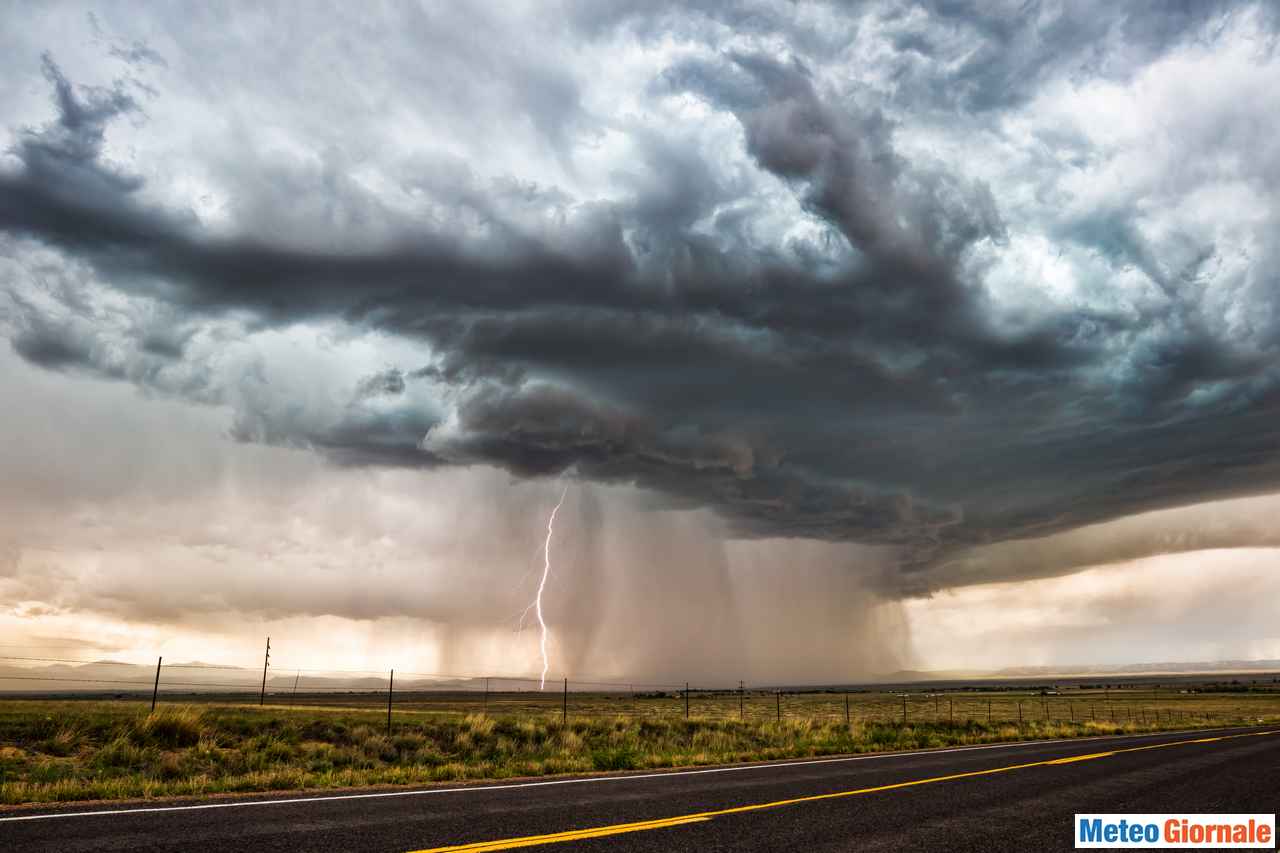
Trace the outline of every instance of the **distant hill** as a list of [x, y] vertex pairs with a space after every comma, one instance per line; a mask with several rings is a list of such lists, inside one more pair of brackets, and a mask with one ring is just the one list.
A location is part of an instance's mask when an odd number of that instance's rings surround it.
[[[1280, 672], [1280, 659], [1086, 665], [1008, 667], [997, 670], [901, 670], [857, 683], [889, 685], [992, 682], [1113, 677], [1138, 677], [1165, 676], [1181, 678], [1198, 675], [1222, 676]], [[80, 663], [58, 662], [42, 663], [34, 660], [25, 664], [0, 664], [0, 694], [150, 693], [155, 677], [155, 665], [124, 663], [107, 660]], [[163, 693], [257, 693], [262, 684], [262, 670], [188, 662], [163, 665], [160, 684]], [[266, 682], [268, 692], [307, 692], [386, 691], [387, 677], [376, 674], [270, 670]], [[413, 673], [397, 673], [395, 684], [397, 692], [427, 690], [484, 691], [486, 678], [432, 678]], [[536, 681], [494, 678], [506, 690], [536, 689]], [[851, 683], [772, 686], [801, 686], [806, 689], [847, 688]]]
[[895, 672], [879, 676], [878, 680], [893, 683], [915, 681], [955, 681], [976, 678], [989, 678], [994, 677], [992, 673], [978, 670], [900, 670]]
[[[15, 665], [0, 665], [0, 693], [125, 693], [150, 692], [156, 675], [156, 666], [101, 660], [92, 662]], [[262, 687], [262, 671], [192, 662], [167, 664], [162, 667], [160, 685], [161, 691], [202, 693], [257, 692]], [[268, 691], [324, 691], [329, 692], [383, 690], [387, 689], [387, 677], [373, 674], [309, 673], [292, 670], [268, 671], [266, 686]], [[484, 680], [416, 678], [410, 674], [396, 679], [396, 689], [405, 691], [430, 689], [465, 690], [481, 688]]]
[[1089, 675], [1202, 674], [1226, 673], [1269, 672], [1280, 671], [1280, 660], [1268, 659], [1264, 660], [1242, 660], [1178, 662], [1135, 663], [1112, 665], [1093, 665], [1008, 667], [990, 674], [995, 677], [1036, 677], [1050, 675]]
[[880, 680], [889, 683], [898, 683], [916, 681], [962, 681], [968, 679], [1012, 679], [1114, 675], [1171, 675], [1267, 673], [1280, 672], [1280, 659], [1238, 660], [1109, 664], [1091, 664], [1008, 667], [992, 671], [970, 670], [939, 670], [935, 671], [903, 670], [881, 676]]

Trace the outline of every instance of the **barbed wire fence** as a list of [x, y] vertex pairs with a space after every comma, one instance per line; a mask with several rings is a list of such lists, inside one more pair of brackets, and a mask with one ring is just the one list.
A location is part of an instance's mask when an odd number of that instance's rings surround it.
[[975, 723], [1027, 726], [1052, 723], [1171, 724], [1203, 725], [1232, 718], [1228, 705], [1189, 691], [1155, 685], [1076, 685], [1063, 691], [1033, 685], [920, 687], [857, 686], [800, 688], [763, 685], [636, 681], [570, 676], [542, 681], [536, 676], [327, 669], [296, 666], [274, 659], [268, 640], [261, 666], [165, 662], [159, 656], [155, 664], [51, 655], [76, 648], [0, 645], [0, 651], [19, 651], [27, 654], [0, 654], [0, 695], [6, 698], [82, 698], [149, 702], [152, 710], [162, 703], [222, 703], [317, 709], [386, 710], [389, 723], [394, 713], [507, 716], [665, 718], [776, 721], [969, 725]]

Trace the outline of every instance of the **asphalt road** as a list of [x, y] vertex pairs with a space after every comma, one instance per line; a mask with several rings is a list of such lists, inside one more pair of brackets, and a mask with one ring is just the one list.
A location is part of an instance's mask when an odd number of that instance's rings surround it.
[[414, 851], [463, 845], [472, 853], [516, 847], [575, 853], [579, 851], [980, 850], [1072, 850], [1072, 815], [1078, 812], [1275, 812], [1280, 804], [1280, 726], [957, 749], [926, 752], [474, 787], [344, 793], [339, 795], [168, 802], [161, 806], [34, 809], [0, 813], [0, 850], [43, 851]]

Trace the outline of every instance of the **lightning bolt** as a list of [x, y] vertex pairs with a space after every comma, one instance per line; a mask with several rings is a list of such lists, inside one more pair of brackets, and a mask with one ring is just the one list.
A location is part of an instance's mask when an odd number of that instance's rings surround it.
[[542, 661], [542, 669], [540, 683], [540, 690], [545, 689], [545, 682], [549, 666], [549, 661], [547, 647], [548, 629], [543, 614], [542, 601], [543, 593], [551, 570], [550, 548], [554, 530], [554, 521], [566, 497], [568, 486], [566, 485], [558, 502], [552, 511], [548, 520], [546, 537], [544, 545], [544, 568], [534, 601], [530, 606], [534, 609], [541, 629], [540, 646]]

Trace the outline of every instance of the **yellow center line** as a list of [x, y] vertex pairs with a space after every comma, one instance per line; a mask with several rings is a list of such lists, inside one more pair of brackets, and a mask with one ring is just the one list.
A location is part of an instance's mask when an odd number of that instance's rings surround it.
[[709, 818], [698, 816], [686, 816], [622, 824], [512, 839], [474, 843], [438, 849], [458, 852], [483, 853], [483, 851], [494, 851], [607, 836], [707, 821]]
[[1103, 752], [1060, 758], [1047, 761], [1044, 764], [1051, 765], [1061, 765], [1111, 756], [1117, 753], [1114, 751]]
[[843, 798], [960, 779], [991, 775], [1034, 767], [1061, 765], [1122, 754], [1174, 746], [1209, 743], [1239, 738], [1279, 734], [1280, 730], [1264, 731], [1167, 742], [1080, 755], [964, 772], [851, 790], [798, 797], [667, 818], [566, 831], [557, 833], [472, 843], [419, 850], [410, 853], [480, 853], [572, 841], [654, 829], [659, 829], [706, 821], [722, 816], [763, 810], [798, 804]]

